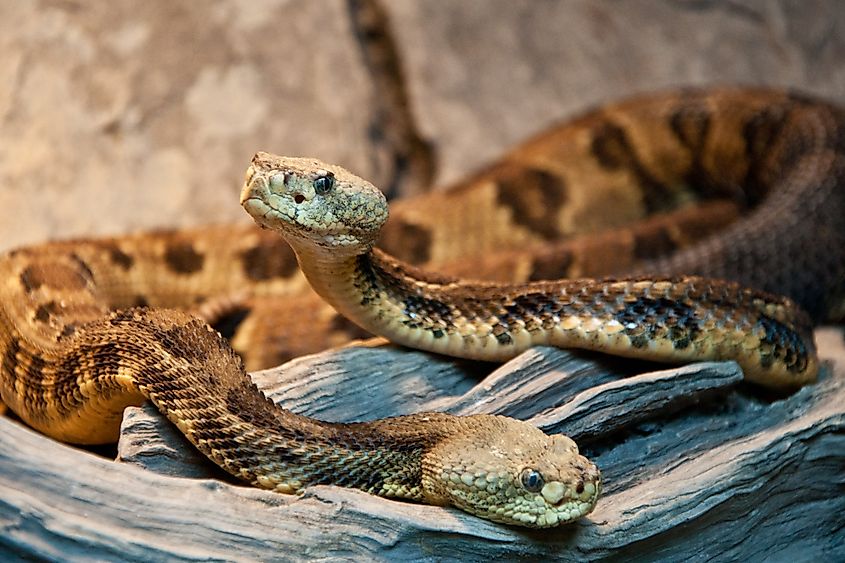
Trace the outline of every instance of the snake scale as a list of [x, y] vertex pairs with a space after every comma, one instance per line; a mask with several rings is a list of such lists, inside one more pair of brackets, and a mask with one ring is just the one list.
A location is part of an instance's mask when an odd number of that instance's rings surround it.
[[[812, 334], [812, 322], [842, 317], [845, 274], [844, 124], [841, 111], [822, 102], [774, 90], [725, 89], [666, 92], [605, 106], [527, 142], [490, 167], [444, 193], [421, 196], [386, 226], [383, 245], [402, 258], [459, 270], [462, 255], [482, 254], [477, 272], [506, 267], [502, 282], [476, 282], [426, 272], [373, 247], [387, 218], [387, 204], [377, 188], [343, 169], [316, 160], [256, 154], [241, 194], [242, 205], [267, 232], [242, 228], [143, 234], [118, 238], [50, 243], [12, 251], [0, 259], [0, 397], [24, 422], [58, 440], [86, 444], [115, 441], [123, 408], [150, 399], [206, 456], [235, 476], [260, 487], [294, 494], [313, 484], [338, 484], [381, 495], [455, 506], [498, 522], [548, 528], [580, 517], [593, 509], [602, 485], [598, 470], [565, 436], [548, 436], [528, 424], [496, 415], [462, 417], [427, 413], [354, 424], [327, 423], [294, 414], [270, 403], [252, 383], [238, 354], [205, 320], [219, 320], [248, 303], [243, 317], [261, 313], [260, 301], [303, 295], [305, 280], [295, 274], [294, 254], [313, 289], [356, 324], [404, 344], [463, 357], [502, 360], [538, 343], [583, 348], [661, 361], [736, 359], [750, 381], [770, 387], [791, 388], [814, 380], [818, 366]], [[559, 274], [592, 275], [597, 257], [631, 275], [616, 278], [543, 281]], [[703, 223], [683, 207], [691, 195], [716, 202]], [[746, 215], [713, 235], [707, 225], [732, 219], [737, 208]], [[595, 234], [598, 214], [611, 223], [611, 235]], [[665, 258], [650, 253], [653, 246], [678, 250]], [[658, 214], [637, 227], [629, 222], [645, 214]]]

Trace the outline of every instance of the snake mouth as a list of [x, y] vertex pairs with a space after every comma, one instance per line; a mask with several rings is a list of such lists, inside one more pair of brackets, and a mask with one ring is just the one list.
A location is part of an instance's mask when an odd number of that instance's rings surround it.
[[597, 470], [574, 484], [557, 481], [547, 482], [538, 494], [546, 503], [546, 510], [520, 516], [526, 526], [538, 528], [548, 528], [576, 521], [590, 513], [595, 507], [601, 492], [601, 480], [600, 475]]
[[[546, 510], [539, 513], [525, 514], [521, 516], [521, 522], [517, 521], [516, 523], [533, 528], [548, 528], [566, 524], [576, 521], [593, 511], [601, 491], [600, 483], [590, 483], [584, 486], [584, 490], [580, 495], [573, 490], [554, 504], [546, 500], [547, 506]], [[514, 520], [519, 520], [520, 516], [514, 516]]]
[[336, 251], [341, 247], [353, 245], [358, 242], [358, 235], [354, 230], [336, 226], [332, 229], [318, 229], [302, 223], [299, 219], [296, 206], [289, 210], [281, 209], [269, 202], [267, 197], [255, 194], [256, 189], [260, 190], [264, 181], [261, 176], [253, 177], [251, 182], [244, 186], [241, 203], [244, 208], [253, 218], [260, 227], [276, 231], [286, 238], [295, 249], [299, 248], [299, 241], [308, 241], [308, 245]]
[[246, 186], [250, 184], [256, 172], [256, 171], [255, 167], [251, 165], [252, 166], [249, 166], [245, 173], [244, 186]]
[[257, 172], [254, 167], [250, 167], [241, 191], [240, 202], [242, 206], [256, 222], [260, 227], [279, 230], [283, 232], [306, 235], [314, 230], [301, 223], [296, 215], [297, 207], [291, 207], [287, 209], [272, 203], [273, 199], [278, 197], [271, 193], [268, 182], [264, 175]]
[[559, 481], [550, 482], [545, 485], [540, 492], [541, 495], [548, 504], [556, 508], [571, 503], [586, 502], [590, 503], [595, 501], [598, 497], [601, 491], [601, 480], [597, 478], [586, 482], [582, 481], [574, 486], [568, 486]]
[[327, 216], [325, 209], [312, 209], [305, 200], [297, 199], [297, 195], [286, 195], [274, 193], [267, 177], [267, 173], [250, 166], [241, 193], [240, 201], [242, 206], [260, 227], [277, 231], [289, 241], [295, 248], [299, 248], [299, 241], [308, 241], [307, 246], [331, 250], [335, 252], [342, 248], [357, 249], [355, 253], [366, 251], [371, 243], [365, 242], [372, 238], [369, 230], [350, 227], [339, 217]]
[[290, 229], [299, 227], [294, 216], [290, 216], [281, 210], [270, 205], [262, 198], [258, 196], [251, 196], [242, 199], [241, 204], [244, 208], [253, 218], [259, 226], [266, 228], [272, 228], [290, 230]]
[[[450, 493], [451, 503], [460, 508], [488, 519], [506, 524], [532, 528], [550, 528], [574, 522], [592, 512], [601, 493], [601, 479], [598, 479], [580, 484], [567, 484], [557, 481], [547, 483], [541, 492], [528, 495], [485, 495], [484, 491], [470, 489], [459, 486]], [[503, 490], [513, 489], [513, 486], [506, 486]]]

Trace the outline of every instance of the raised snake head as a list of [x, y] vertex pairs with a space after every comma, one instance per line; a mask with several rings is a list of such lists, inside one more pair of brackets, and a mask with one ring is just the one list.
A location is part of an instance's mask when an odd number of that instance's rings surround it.
[[268, 153], [259, 152], [255, 156], [247, 173], [241, 196], [241, 204], [260, 226], [279, 231], [297, 251], [302, 245], [297, 242], [311, 244], [307, 248], [327, 248], [336, 254], [363, 254], [371, 248], [388, 216], [388, 206], [383, 194], [370, 183], [338, 166], [328, 164], [312, 158], [279, 157]]

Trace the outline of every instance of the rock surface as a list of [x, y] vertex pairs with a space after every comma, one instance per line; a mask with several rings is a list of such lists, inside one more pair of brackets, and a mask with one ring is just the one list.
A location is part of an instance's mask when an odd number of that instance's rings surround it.
[[30, 0], [0, 3], [0, 161], [0, 206], [5, 210], [0, 235], [3, 248], [47, 238], [124, 232], [137, 229], [249, 220], [237, 204], [239, 185], [250, 158], [259, 149], [289, 154], [307, 154], [342, 163], [369, 176], [367, 145], [371, 88], [349, 29], [344, 0], [308, 1], [261, 0], [257, 2], [175, 3], [169, 1], [89, 3]]

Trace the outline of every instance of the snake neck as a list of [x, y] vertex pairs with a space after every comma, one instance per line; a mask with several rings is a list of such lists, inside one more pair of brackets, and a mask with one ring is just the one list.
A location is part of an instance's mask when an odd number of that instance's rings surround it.
[[[417, 268], [401, 261], [378, 249], [368, 246], [355, 252], [340, 252], [289, 239], [293, 247], [301, 268], [311, 287], [340, 313], [363, 328], [375, 334], [389, 334], [391, 339], [399, 343], [413, 346], [415, 342], [402, 339], [403, 327], [414, 326], [420, 307], [414, 307], [415, 303], [437, 307], [425, 297], [438, 292], [445, 286], [456, 280]], [[424, 330], [434, 332], [434, 322], [419, 326]], [[440, 304], [444, 312], [449, 310], [448, 304]], [[419, 317], [419, 323], [432, 319]]]
[[815, 379], [818, 368], [811, 323], [805, 312], [788, 299], [741, 287], [734, 283], [695, 277], [609, 279], [601, 283], [588, 279], [506, 284], [458, 280], [431, 274], [406, 264], [377, 249], [365, 253], [337, 257], [324, 249], [295, 248], [302, 270], [316, 291], [342, 314], [366, 330], [407, 346], [459, 357], [503, 362], [537, 344], [586, 349], [660, 362], [685, 362], [706, 359], [735, 359], [743, 369], [747, 379], [770, 387], [794, 387]]

